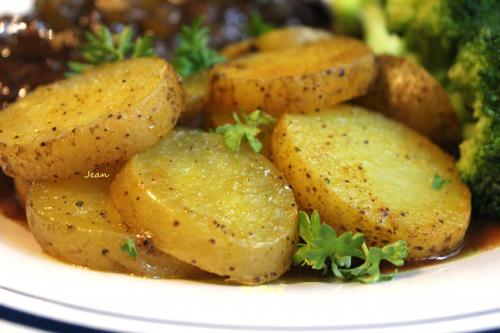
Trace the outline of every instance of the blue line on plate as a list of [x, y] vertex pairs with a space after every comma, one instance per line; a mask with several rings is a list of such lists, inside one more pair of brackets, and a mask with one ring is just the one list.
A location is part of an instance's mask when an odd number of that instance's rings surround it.
[[[212, 329], [239, 330], [244, 331], [248, 330], [261, 331], [274, 331], [278, 332], [293, 331], [297, 332], [310, 331], [354, 330], [392, 328], [413, 326], [445, 322], [496, 314], [500, 314], [500, 308], [491, 309], [477, 312], [467, 313], [444, 317], [440, 317], [418, 320], [397, 322], [364, 324], [322, 326], [300, 327], [280, 326], [234, 325], [194, 322], [189, 322], [129, 315], [94, 309], [67, 303], [42, 297], [6, 287], [0, 285], [0, 289], [4, 290], [8, 292], [29, 298], [84, 312], [129, 320], [139, 321], [155, 324], [161, 324], [165, 325], [191, 327], [205, 329]], [[495, 329], [486, 332], [500, 333], [500, 325]], [[101, 331], [93, 331], [101, 333]]]
[[45, 331], [57, 333], [113, 333], [110, 331], [105, 331], [87, 328], [54, 320], [45, 318], [20, 311], [11, 309], [0, 305], [0, 319], [25, 326]]

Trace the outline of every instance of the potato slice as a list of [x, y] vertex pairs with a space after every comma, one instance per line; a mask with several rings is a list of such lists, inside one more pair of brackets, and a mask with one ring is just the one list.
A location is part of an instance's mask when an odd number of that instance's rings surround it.
[[377, 57], [380, 68], [379, 74], [372, 91], [367, 95], [359, 99], [355, 103], [376, 111], [395, 119], [414, 129], [424, 135], [429, 137], [435, 142], [446, 148], [456, 148], [460, 138], [460, 128], [458, 118], [453, 108], [448, 95], [438, 81], [433, 77], [421, 66], [408, 60], [387, 55]]
[[[352, 106], [344, 105], [315, 114], [307, 115], [284, 115], [279, 121], [273, 134], [273, 160], [293, 187], [297, 200], [301, 206], [309, 210], [317, 209], [323, 221], [340, 231], [364, 232], [369, 244], [380, 246], [399, 240], [407, 240], [411, 258], [424, 258], [440, 256], [454, 250], [462, 241], [468, 226], [471, 211], [470, 192], [461, 181], [454, 167], [454, 160], [426, 138], [414, 131], [381, 115]], [[432, 189], [436, 174], [450, 182], [437, 189]]]
[[262, 109], [274, 116], [278, 116], [286, 112], [293, 113], [302, 113], [313, 112], [365, 94], [376, 77], [375, 57], [369, 48], [359, 41], [348, 37], [338, 37], [278, 51], [265, 52], [247, 56], [212, 68], [210, 100], [207, 107], [210, 112], [227, 114], [237, 111], [253, 112], [257, 109]]
[[149, 231], [155, 236], [155, 243], [163, 251], [212, 273], [229, 277], [229, 280], [246, 284], [256, 284], [276, 279], [289, 269], [297, 238], [297, 211], [292, 192], [271, 162], [246, 148], [234, 154], [225, 147], [221, 135], [192, 131], [176, 130], [155, 146], [136, 156], [122, 169], [112, 185], [111, 193], [115, 204], [127, 223], [136, 228]]
[[38, 88], [31, 94], [8, 107], [0, 113], [0, 165], [6, 174], [28, 180], [61, 179], [80, 173], [85, 174], [97, 166], [117, 164], [130, 158], [137, 152], [153, 144], [173, 128], [183, 107], [183, 92], [176, 74], [168, 63], [163, 60], [150, 58], [142, 58], [99, 66], [73, 78]]
[[298, 46], [323, 40], [333, 38], [333, 34], [327, 31], [304, 26], [292, 26], [279, 29], [275, 29], [258, 37], [244, 40], [243, 41], [231, 44], [223, 49], [220, 53], [229, 59], [232, 59], [253, 53], [262, 52], [281, 50], [291, 47]]
[[31, 185], [31, 181], [28, 181], [20, 179], [14, 179], [14, 186], [16, 193], [16, 198], [20, 204], [24, 207], [26, 206], [27, 198], [29, 189]]
[[186, 97], [186, 108], [181, 114], [179, 122], [181, 124], [189, 124], [196, 119], [197, 115], [199, 115], [204, 109], [208, 101], [209, 97], [209, 88], [208, 73], [204, 71], [197, 74], [184, 79], [183, 80], [182, 85], [184, 89]]
[[[156, 249], [147, 233], [137, 235], [123, 223], [109, 196], [109, 189], [112, 179], [112, 175], [108, 178], [84, 178], [83, 176], [57, 182], [35, 182], [29, 191], [27, 209], [28, 224], [34, 236], [44, 250], [50, 255], [69, 263], [98, 270], [114, 272], [128, 273], [144, 276], [163, 278], [194, 278], [206, 275], [197, 268], [176, 259]], [[122, 251], [121, 246], [129, 240], [134, 240], [139, 254], [135, 259], [126, 252]]]

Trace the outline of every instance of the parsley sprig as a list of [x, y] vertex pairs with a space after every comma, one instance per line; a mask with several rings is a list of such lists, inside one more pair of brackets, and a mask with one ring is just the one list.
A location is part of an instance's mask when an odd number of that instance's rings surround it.
[[133, 239], [129, 238], [121, 245], [121, 251], [123, 252], [127, 252], [129, 256], [130, 256], [135, 259], [138, 255], [138, 253], [136, 245]]
[[[387, 274], [382, 274], [380, 270], [380, 262], [385, 260], [398, 267], [404, 265], [404, 260], [408, 255], [408, 248], [406, 242], [401, 240], [383, 247], [384, 248], [372, 247], [368, 248], [365, 242], [363, 234], [347, 232], [338, 236], [331, 226], [321, 223], [318, 212], [314, 211], [310, 217], [302, 210], [299, 214], [299, 233], [304, 242], [299, 244], [299, 248], [293, 257], [294, 265], [306, 265], [318, 270], [328, 271], [328, 265], [337, 278], [349, 281], [356, 281], [364, 283], [370, 283], [380, 281], [391, 280], [395, 275], [397, 271]], [[365, 261], [360, 265], [353, 267], [353, 257]]]
[[113, 35], [107, 26], [101, 26], [97, 33], [86, 32], [85, 35], [86, 42], [80, 46], [80, 50], [81, 56], [85, 62], [68, 62], [68, 66], [70, 71], [65, 74], [69, 77], [76, 75], [96, 65], [110, 62], [114, 62], [131, 58], [150, 57], [155, 56], [155, 52], [153, 46], [153, 35], [147, 35], [133, 39], [133, 32], [131, 26], [125, 26], [120, 33]]
[[450, 181], [452, 180], [444, 179], [438, 174], [435, 174], [433, 181], [431, 186], [433, 190], [439, 190], [444, 186], [452, 182]]
[[209, 47], [209, 39], [210, 29], [204, 26], [204, 22], [202, 17], [199, 17], [193, 21], [192, 25], [186, 25], [181, 28], [179, 42], [179, 46], [175, 51], [172, 61], [174, 67], [179, 74], [184, 77], [190, 76], [202, 70], [210, 68], [215, 65], [226, 61], [225, 57], [221, 55], [215, 50]]
[[274, 29], [275, 27], [271, 24], [265, 22], [259, 12], [255, 11], [253, 11], [250, 16], [247, 24], [245, 28], [245, 32], [248, 37], [257, 37], [270, 31]]
[[223, 135], [225, 145], [232, 151], [238, 151], [243, 141], [246, 140], [254, 151], [259, 154], [262, 149], [262, 144], [257, 137], [261, 132], [260, 127], [269, 125], [275, 123], [276, 119], [261, 110], [257, 110], [248, 115], [249, 114], [243, 113], [240, 117], [237, 113], [233, 113], [233, 117], [236, 123], [234, 124], [227, 124], [217, 127], [215, 133]]

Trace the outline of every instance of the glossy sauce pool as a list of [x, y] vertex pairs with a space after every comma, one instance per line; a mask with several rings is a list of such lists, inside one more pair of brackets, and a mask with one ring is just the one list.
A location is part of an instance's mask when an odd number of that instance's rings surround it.
[[[452, 255], [440, 259], [426, 260], [415, 262], [407, 262], [400, 270], [406, 271], [426, 266], [434, 265], [451, 260], [455, 260], [485, 251], [500, 247], [500, 222], [482, 218], [474, 218], [471, 223], [464, 242], [459, 251], [457, 251]], [[0, 214], [6, 217], [14, 223], [18, 223], [27, 228], [26, 218], [24, 209], [17, 200], [12, 180], [0, 173]], [[314, 272], [308, 269], [297, 268], [285, 274], [286, 275], [278, 281], [284, 282], [317, 281], [325, 281], [325, 277], [319, 272]], [[390, 265], [383, 265], [381, 270], [389, 272], [393, 269]], [[211, 283], [217, 283], [218, 279], [210, 279]]]

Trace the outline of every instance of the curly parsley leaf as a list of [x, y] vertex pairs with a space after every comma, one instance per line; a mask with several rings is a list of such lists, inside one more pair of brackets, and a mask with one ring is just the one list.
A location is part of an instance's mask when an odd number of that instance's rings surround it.
[[80, 50], [81, 56], [85, 62], [68, 62], [69, 72], [65, 73], [65, 77], [70, 77], [81, 73], [96, 65], [110, 62], [114, 62], [131, 58], [150, 57], [155, 56], [153, 44], [153, 35], [147, 35], [137, 38], [134, 42], [132, 28], [129, 26], [125, 26], [120, 33], [113, 35], [109, 29], [105, 26], [101, 26], [97, 33], [86, 32], [85, 35], [86, 42], [80, 46]]
[[432, 186], [431, 184], [433, 190], [439, 190], [444, 186], [452, 182], [450, 181], [452, 180], [443, 179], [439, 174], [435, 174], [432, 184]]
[[179, 46], [175, 51], [172, 61], [174, 67], [179, 74], [184, 77], [190, 76], [202, 70], [210, 68], [215, 65], [226, 61], [225, 57], [221, 55], [215, 50], [209, 47], [209, 36], [210, 30], [204, 26], [203, 19], [202, 17], [198, 17], [190, 26], [186, 25], [181, 28], [179, 42]]
[[[331, 226], [321, 223], [318, 212], [314, 211], [310, 217], [304, 212], [299, 212], [299, 232], [304, 243], [300, 243], [298, 249], [292, 258], [295, 265], [304, 265], [309, 266], [313, 269], [327, 272], [330, 265], [332, 273], [338, 278], [349, 281], [355, 281], [366, 283], [389, 280], [395, 276], [396, 271], [389, 274], [382, 274], [380, 270], [380, 262], [385, 260], [398, 267], [404, 265], [404, 260], [408, 255], [408, 249], [405, 241], [399, 241], [381, 248], [375, 247], [368, 248], [364, 240], [364, 235], [360, 233], [353, 234], [349, 231], [338, 236]], [[353, 257], [363, 261], [361, 265], [353, 267]]]
[[138, 254], [137, 248], [135, 244], [134, 240], [129, 238], [121, 245], [121, 251], [123, 252], [127, 252], [133, 259], [137, 258]]
[[238, 151], [243, 141], [246, 140], [250, 146], [258, 154], [262, 149], [262, 144], [257, 137], [261, 132], [260, 127], [269, 125], [274, 123], [276, 119], [261, 110], [257, 110], [248, 115], [249, 114], [243, 113], [240, 117], [237, 113], [233, 113], [233, 117], [236, 123], [234, 124], [226, 124], [216, 128], [215, 133], [223, 135], [225, 145], [232, 151]]
[[271, 24], [265, 22], [259, 12], [255, 11], [253, 11], [250, 16], [249, 19], [248, 23], [245, 28], [245, 32], [248, 37], [257, 37], [266, 33], [273, 30], [275, 27]]

